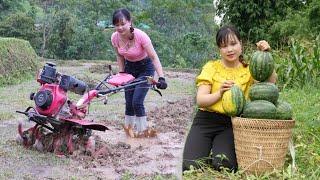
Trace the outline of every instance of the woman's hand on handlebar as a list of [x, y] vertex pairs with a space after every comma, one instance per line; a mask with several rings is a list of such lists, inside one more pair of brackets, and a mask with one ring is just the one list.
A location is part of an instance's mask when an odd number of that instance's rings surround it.
[[159, 77], [158, 81], [156, 85], [157, 88], [160, 89], [166, 89], [167, 88], [167, 84], [164, 77]]

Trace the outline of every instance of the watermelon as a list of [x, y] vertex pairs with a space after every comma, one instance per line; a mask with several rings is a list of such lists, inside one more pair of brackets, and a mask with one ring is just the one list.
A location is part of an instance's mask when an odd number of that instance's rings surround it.
[[270, 52], [262, 51], [256, 51], [252, 56], [251, 62], [250, 62], [249, 66], [249, 70], [251, 74], [254, 79], [261, 82], [265, 81], [270, 77], [274, 70], [274, 66], [275, 66], [273, 58]]
[[225, 91], [222, 97], [222, 106], [226, 114], [230, 116], [237, 116], [241, 114], [245, 103], [245, 97], [242, 91], [237, 85], [233, 85], [229, 90]]
[[276, 114], [275, 118], [278, 119], [287, 120], [292, 119], [292, 115], [293, 113], [291, 105], [287, 102], [283, 101], [278, 101], [277, 105], [276, 106]]
[[252, 85], [249, 91], [249, 98], [251, 101], [258, 100], [266, 100], [275, 104], [277, 103], [279, 95], [279, 90], [277, 86], [275, 84], [267, 82], [261, 82]]
[[246, 106], [244, 107], [242, 116], [246, 118], [265, 119], [273, 119], [275, 118], [276, 110], [276, 106], [272, 103], [268, 101], [264, 100], [254, 100], [256, 101], [252, 101], [246, 104]]

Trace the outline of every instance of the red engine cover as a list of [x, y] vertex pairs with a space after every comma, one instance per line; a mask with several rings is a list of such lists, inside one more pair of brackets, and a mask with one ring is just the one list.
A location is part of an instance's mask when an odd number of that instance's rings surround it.
[[39, 114], [52, 117], [56, 116], [58, 114], [62, 107], [65, 103], [67, 99], [66, 92], [62, 89], [56, 84], [43, 84], [39, 90], [40, 91], [44, 91], [46, 90], [51, 92], [52, 94], [52, 102], [50, 106], [45, 109], [43, 109], [39, 107], [36, 106], [36, 110], [40, 113]]

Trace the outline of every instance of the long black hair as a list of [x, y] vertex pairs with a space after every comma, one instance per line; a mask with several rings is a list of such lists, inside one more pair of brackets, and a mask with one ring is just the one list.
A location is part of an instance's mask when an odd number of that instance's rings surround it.
[[[216, 35], [216, 43], [219, 48], [223, 45], [228, 43], [230, 36], [231, 35], [236, 36], [241, 43], [241, 37], [239, 31], [233, 26], [226, 25], [226, 26], [221, 27], [218, 31]], [[248, 65], [248, 64], [244, 62], [244, 59], [242, 53], [239, 57], [239, 61], [243, 64], [244, 67], [247, 67]]]
[[[119, 23], [124, 19], [128, 21], [129, 21], [133, 22], [132, 21], [131, 15], [128, 9], [124, 8], [120, 8], [120, 9], [115, 10], [113, 14], [112, 21], [113, 25], [115, 25]], [[134, 37], [134, 33], [133, 35], [134, 29], [132, 25], [131, 23], [130, 30], [131, 34], [132, 34], [129, 38], [131, 41]]]

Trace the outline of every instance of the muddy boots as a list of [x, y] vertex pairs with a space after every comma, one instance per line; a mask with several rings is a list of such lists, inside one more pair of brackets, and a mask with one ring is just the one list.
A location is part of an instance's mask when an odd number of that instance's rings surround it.
[[136, 120], [137, 134], [134, 136], [140, 138], [146, 137], [145, 138], [155, 137], [157, 135], [155, 130], [148, 127], [147, 121], [147, 117], [145, 116], [141, 116], [143, 117], [136, 117]]
[[124, 123], [123, 127], [125, 131], [126, 135], [132, 137], [132, 138], [135, 137], [134, 130], [136, 118], [136, 116], [133, 116], [125, 115], [125, 125]]

